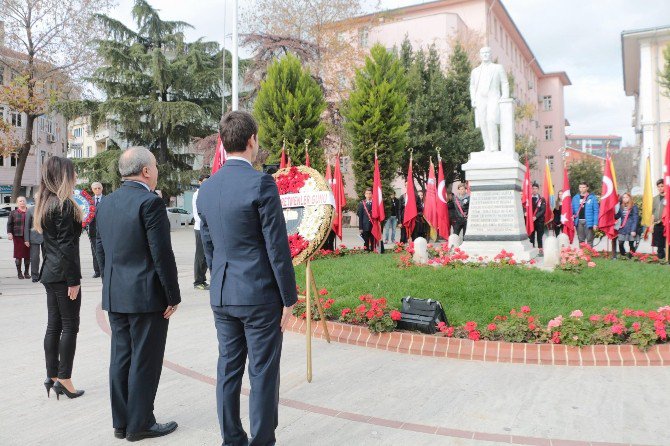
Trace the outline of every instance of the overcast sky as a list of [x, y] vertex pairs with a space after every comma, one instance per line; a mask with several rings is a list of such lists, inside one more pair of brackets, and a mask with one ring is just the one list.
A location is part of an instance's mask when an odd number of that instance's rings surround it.
[[[501, 0], [545, 71], [566, 71], [572, 82], [565, 90], [566, 117], [571, 125], [565, 132], [576, 134], [614, 134], [623, 136], [625, 143], [633, 143], [634, 137], [631, 121], [634, 99], [625, 96], [623, 88], [620, 33], [624, 30], [670, 25], [670, 0]], [[232, 0], [153, 0], [152, 4], [161, 10], [165, 19], [187, 21], [196, 28], [187, 33], [190, 38], [204, 37], [221, 42], [223, 38], [224, 3], [226, 7], [226, 33], [230, 34], [232, 27]], [[111, 15], [128, 23], [133, 0], [119, 0], [120, 4]], [[381, 0], [381, 9], [391, 9], [423, 2], [418, 0]], [[254, 0], [238, 0], [241, 6]], [[376, 0], [366, 0], [368, 5], [376, 4]]]

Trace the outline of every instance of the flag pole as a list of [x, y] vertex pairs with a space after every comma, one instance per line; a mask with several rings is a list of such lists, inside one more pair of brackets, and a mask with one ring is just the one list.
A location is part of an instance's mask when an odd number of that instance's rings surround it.
[[226, 113], [225, 101], [225, 97], [226, 87], [225, 83], [226, 61], [226, 14], [226, 6], [224, 2], [223, 23], [223, 34], [222, 57], [222, 98], [221, 96], [222, 104], [222, 116]]
[[232, 52], [232, 83], [232, 110], [234, 111], [238, 110], [239, 103], [238, 82], [239, 75], [238, 58], [238, 0], [233, 0], [234, 14], [232, 44], [233, 45]]

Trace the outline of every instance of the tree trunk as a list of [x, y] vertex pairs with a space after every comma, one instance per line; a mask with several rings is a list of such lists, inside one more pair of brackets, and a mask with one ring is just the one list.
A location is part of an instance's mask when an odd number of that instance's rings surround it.
[[24, 142], [19, 151], [16, 169], [13, 182], [11, 202], [15, 203], [20, 193], [20, 189], [23, 175], [28, 155], [29, 155], [32, 144], [32, 137], [34, 124], [36, 117], [35, 115], [27, 115], [26, 132]]
[[159, 138], [158, 155], [157, 160], [159, 165], [165, 165], [168, 161], [168, 144], [167, 137], [163, 136]]

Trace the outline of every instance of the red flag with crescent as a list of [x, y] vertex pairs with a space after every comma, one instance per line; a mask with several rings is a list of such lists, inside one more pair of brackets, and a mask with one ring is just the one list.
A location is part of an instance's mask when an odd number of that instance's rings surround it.
[[373, 178], [373, 186], [372, 209], [371, 215], [372, 217], [372, 234], [376, 242], [380, 242], [382, 235], [381, 223], [385, 218], [385, 213], [382, 194], [382, 185], [380, 177], [380, 172], [378, 159], [375, 153], [375, 164]]
[[412, 169], [412, 156], [410, 159], [407, 176], [404, 214], [403, 219], [403, 225], [406, 229], [408, 239], [410, 239], [416, 222], [416, 218], [418, 214]]
[[447, 193], [443, 169], [441, 158], [438, 157], [438, 175], [436, 197], [437, 224], [438, 234], [446, 240], [448, 240], [450, 233], [450, 221], [447, 200]]
[[598, 227], [605, 232], [609, 239], [614, 239], [617, 235], [617, 231], [615, 227], [616, 220], [615, 215], [616, 211], [615, 208], [619, 200], [614, 181], [612, 171], [612, 160], [608, 154], [605, 165], [605, 170], [603, 175], [601, 195], [600, 206], [598, 220]]
[[427, 222], [434, 228], [438, 229], [437, 208], [437, 192], [434, 165], [431, 160], [429, 166], [428, 179], [426, 189], [425, 201], [423, 214]]
[[572, 200], [569, 181], [567, 168], [564, 168], [563, 190], [561, 197], [561, 214], [562, 232], [566, 234], [569, 238], [570, 243], [573, 242], [575, 234], [575, 228], [572, 207]]
[[340, 158], [338, 153], [334, 170], [334, 174], [332, 180], [332, 189], [335, 200], [335, 213], [333, 221], [332, 228], [338, 237], [342, 240], [342, 217], [343, 209], [346, 204], [346, 200], [344, 192], [344, 188], [340, 164]]
[[227, 152], [226, 152], [221, 139], [220, 134], [217, 134], [217, 141], [215, 151], [214, 158], [212, 162], [212, 175], [218, 171], [225, 163], [227, 158]]
[[533, 213], [532, 198], [532, 188], [531, 184], [530, 171], [528, 159], [526, 159], [526, 171], [524, 177], [524, 181], [522, 191], [522, 197], [523, 207], [525, 211], [526, 218], [525, 223], [527, 234], [530, 237], [534, 230], [534, 221], [532, 217]]

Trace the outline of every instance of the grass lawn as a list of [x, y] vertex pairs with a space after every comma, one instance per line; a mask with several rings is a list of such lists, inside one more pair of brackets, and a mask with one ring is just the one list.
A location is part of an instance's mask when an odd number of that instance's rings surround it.
[[[510, 309], [528, 305], [543, 323], [560, 314], [567, 317], [572, 310], [579, 309], [588, 314], [600, 312], [605, 308], [621, 309], [628, 308], [649, 310], [670, 304], [670, 266], [645, 264], [629, 261], [596, 260], [597, 268], [587, 268], [578, 273], [558, 271], [551, 273], [530, 269], [510, 267], [498, 268], [448, 268], [418, 267], [403, 269], [397, 268], [397, 254], [379, 255], [356, 255], [312, 261], [312, 268], [318, 288], [327, 288], [330, 297], [335, 299], [334, 309], [337, 315], [343, 307], [354, 307], [359, 304], [358, 297], [363, 294], [371, 294], [375, 297], [387, 297], [390, 307], [400, 308], [400, 297], [409, 296], [441, 300], [450, 323], [459, 325], [471, 319], [481, 323], [490, 322], [496, 314], [508, 314]], [[295, 269], [298, 283], [304, 289], [306, 269], [301, 265]]]

